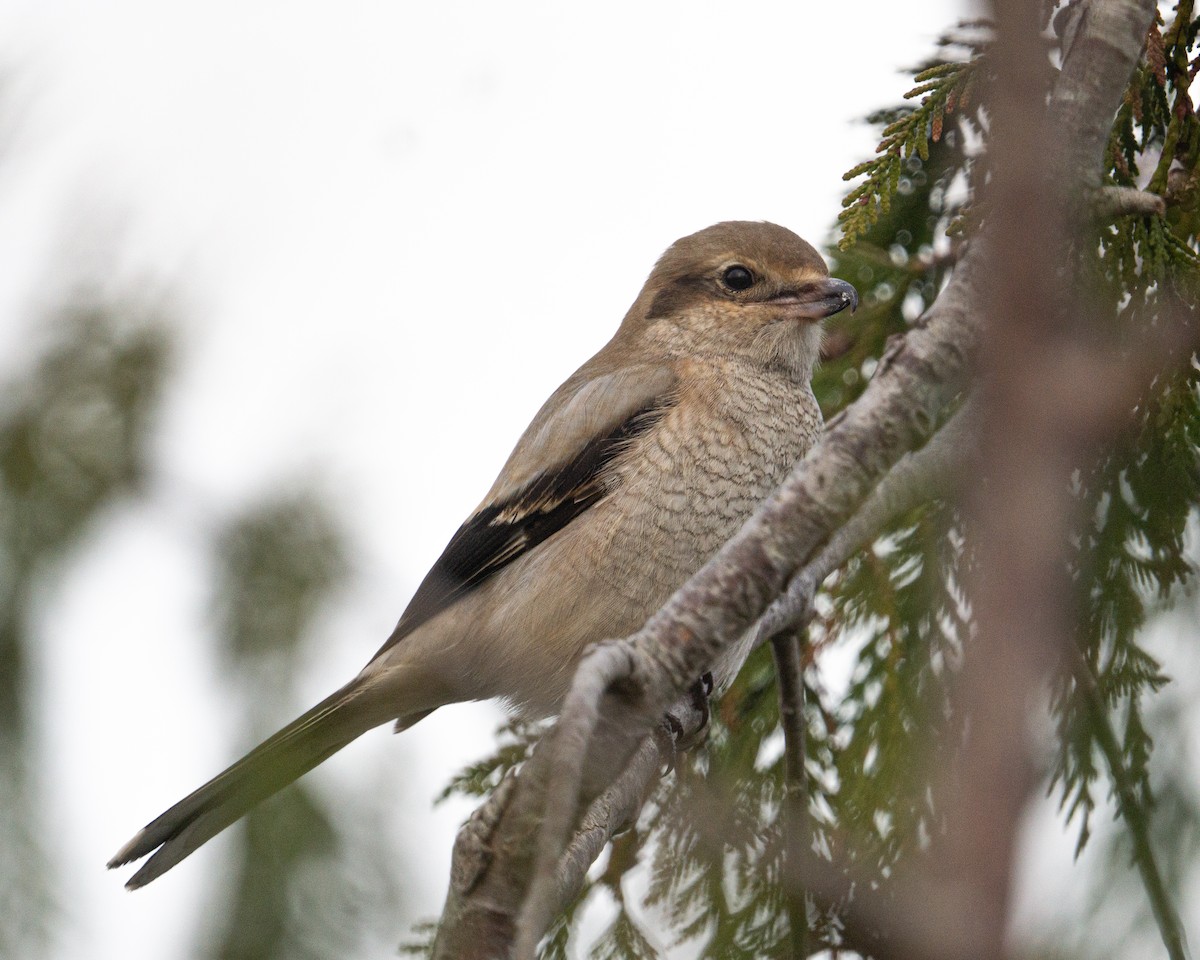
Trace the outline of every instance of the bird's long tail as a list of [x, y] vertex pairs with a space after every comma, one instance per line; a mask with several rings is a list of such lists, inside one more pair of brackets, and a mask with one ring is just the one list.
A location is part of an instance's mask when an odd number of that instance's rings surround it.
[[107, 864], [112, 869], [154, 853], [126, 884], [128, 889], [138, 889], [161, 875], [258, 804], [332, 755], [371, 728], [391, 718], [363, 700], [371, 697], [359, 679], [345, 686], [255, 748], [251, 752], [179, 802], [139, 831]]

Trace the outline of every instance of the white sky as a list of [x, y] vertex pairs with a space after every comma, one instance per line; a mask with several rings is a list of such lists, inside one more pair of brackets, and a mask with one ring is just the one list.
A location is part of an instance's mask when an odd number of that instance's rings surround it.
[[[224, 717], [208, 640], [200, 529], [292, 477], [316, 475], [337, 496], [361, 548], [357, 586], [317, 635], [306, 688], [313, 702], [353, 675], [390, 629], [423, 572], [480, 496], [541, 399], [610, 336], [658, 254], [675, 238], [721, 219], [772, 219], [821, 244], [839, 209], [841, 173], [873, 150], [872, 131], [856, 119], [907, 90], [899, 70], [928, 56], [938, 32], [967, 11], [955, 3], [610, 2], [605, 4], [344, 2], [338, 3], [7, 0], [0, 6], [0, 67], [6, 74], [9, 152], [0, 165], [0, 372], [23, 357], [24, 321], [56, 253], [103, 264], [115, 283], [151, 276], [171, 287], [183, 321], [184, 356], [159, 435], [162, 488], [151, 508], [113, 514], [64, 578], [41, 635], [46, 752], [68, 921], [57, 956], [95, 960], [163, 960], [182, 956], [196, 926], [201, 853], [135, 896], [102, 863], [138, 827], [233, 759], [233, 718]], [[397, 830], [426, 865], [411, 885], [416, 916], [437, 913], [444, 895], [452, 834], [468, 806], [428, 807], [452, 770], [486, 753], [498, 712], [478, 706], [446, 708], [400, 739], [371, 735], [316, 773], [320, 785], [379, 778], [383, 764], [407, 772]]]

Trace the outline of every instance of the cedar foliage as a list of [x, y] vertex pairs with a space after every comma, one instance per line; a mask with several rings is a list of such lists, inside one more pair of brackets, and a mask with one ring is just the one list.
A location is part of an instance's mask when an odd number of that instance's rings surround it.
[[[1150, 767], [1156, 736], [1178, 751], [1177, 735], [1152, 706], [1169, 675], [1146, 647], [1144, 628], [1153, 616], [1181, 602], [1196, 577], [1185, 537], [1200, 498], [1200, 368], [1193, 364], [1185, 377], [1160, 377], [1130, 415], [1126, 439], [1079, 479], [1076, 492], [1084, 508], [1071, 565], [1079, 590], [1078, 663], [1056, 682], [1049, 699], [1055, 746], [1046, 780], [1081, 851], [1093, 835], [1095, 812], [1111, 794], [1119, 820], [1101, 887], [1129, 883], [1129, 858], [1150, 857], [1177, 891], [1190, 859], [1151, 849], [1165, 822], [1175, 837], [1200, 836], [1200, 807], [1178, 770], [1156, 785]], [[958, 586], [971, 560], [971, 534], [951, 503], [933, 500], [903, 516], [824, 585], [807, 632], [806, 751], [809, 824], [815, 849], [874, 877], [882, 890], [903, 860], [919, 856], [941, 824], [924, 771], [949, 760], [962, 728], [948, 697], [948, 679], [969, 648], [970, 605]], [[771, 654], [760, 648], [716, 708], [706, 744], [681, 760], [631, 830], [614, 840], [604, 869], [595, 869], [581, 897], [552, 930], [543, 956], [566, 959], [569, 935], [586, 903], [606, 901], [616, 915], [589, 952], [595, 960], [649, 957], [671, 943], [700, 942], [705, 958], [789, 956], [788, 912], [781, 883], [784, 762]], [[863, 301], [858, 314], [833, 317], [813, 387], [827, 418], [857, 399], [891, 337], [904, 332], [933, 301], [987, 210], [975, 197], [986, 180], [986, 111], [981, 97], [989, 66], [987, 24], [972, 21], [941, 42], [941, 56], [918, 67], [904, 104], [867, 118], [882, 131], [877, 155], [845, 174], [857, 182], [845, 198], [833, 273], [857, 285]], [[1200, 126], [1188, 92], [1200, 62], [1194, 49], [1199, 23], [1188, 0], [1152, 26], [1140, 64], [1114, 122], [1103, 182], [1147, 189], [1167, 201], [1166, 216], [1128, 216], [1101, 227], [1094, 243], [1079, 244], [1079, 265], [1100, 316], [1117, 321], [1101, 335], [1134, 338], [1180, 304], [1194, 311], [1199, 288]], [[446, 791], [483, 797], [521, 760], [539, 730], [514, 723], [496, 755], [464, 772]], [[810, 952], [840, 945], [839, 904], [809, 906]], [[853, 662], [844, 688], [827, 687], [821, 654], [836, 650]]]

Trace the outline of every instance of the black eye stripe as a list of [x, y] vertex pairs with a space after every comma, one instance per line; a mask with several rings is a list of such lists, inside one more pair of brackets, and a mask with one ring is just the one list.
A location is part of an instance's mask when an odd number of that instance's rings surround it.
[[727, 288], [734, 291], [744, 291], [754, 284], [755, 278], [752, 272], [747, 268], [739, 264], [735, 264], [726, 268], [722, 275], [722, 281]]

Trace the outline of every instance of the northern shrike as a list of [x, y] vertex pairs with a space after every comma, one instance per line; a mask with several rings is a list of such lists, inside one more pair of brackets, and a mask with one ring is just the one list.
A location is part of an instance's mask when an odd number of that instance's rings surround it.
[[[823, 423], [809, 384], [822, 337], [818, 321], [858, 302], [853, 286], [831, 277], [818, 251], [790, 231], [766, 222], [724, 222], [678, 240], [659, 260], [612, 340], [553, 393], [529, 425], [483, 501], [455, 534], [418, 589], [390, 637], [354, 679], [146, 826], [108, 864], [112, 868], [154, 853], [126, 884], [138, 888], [160, 875], [256, 805], [372, 728], [393, 720], [403, 730], [446, 703], [500, 697], [525, 716], [555, 713], [583, 650], [596, 641], [631, 634], [730, 537], [813, 444]], [[711, 666], [721, 687], [741, 665], [735, 653]]]

